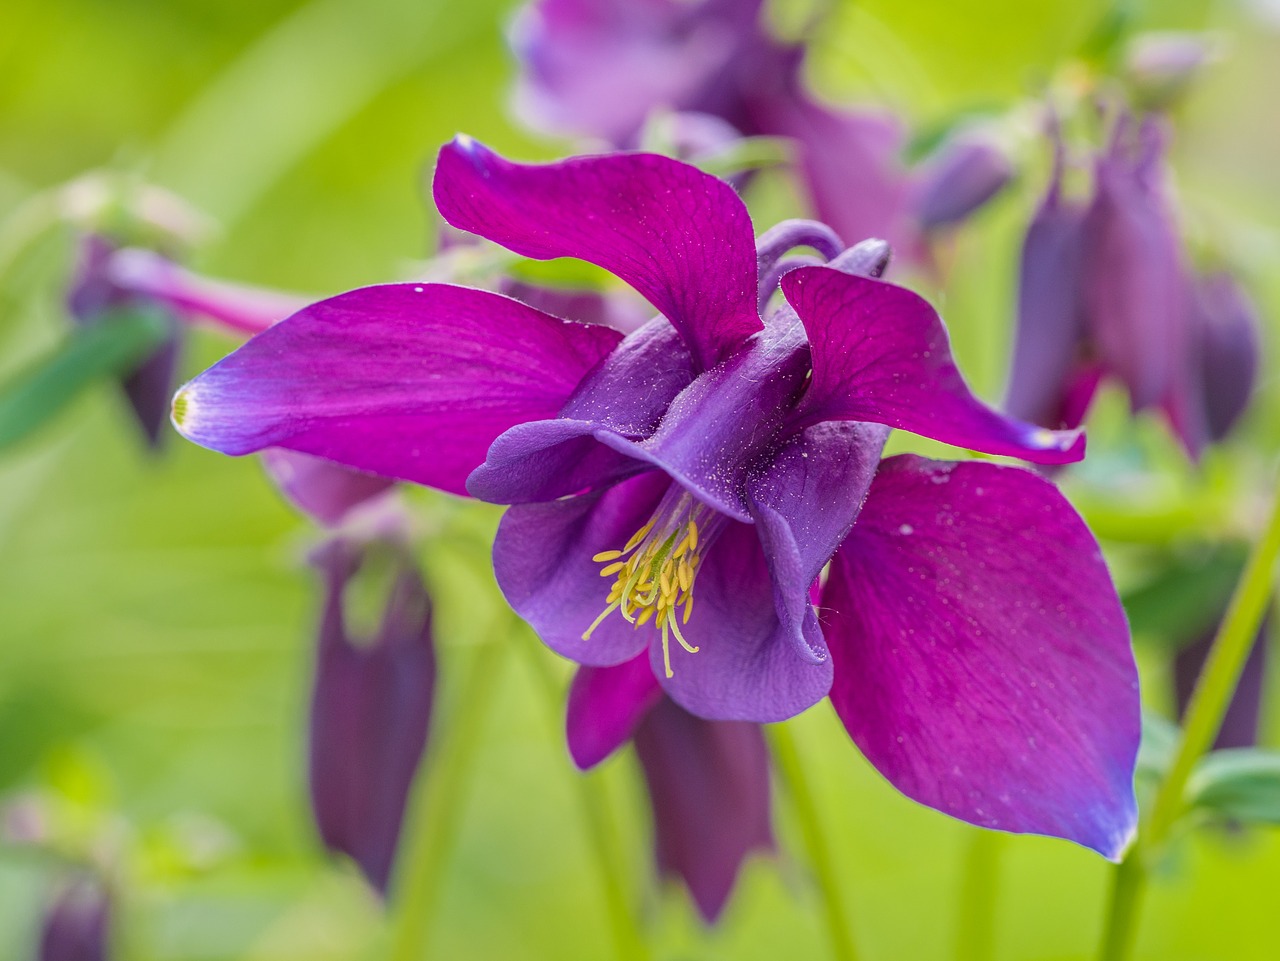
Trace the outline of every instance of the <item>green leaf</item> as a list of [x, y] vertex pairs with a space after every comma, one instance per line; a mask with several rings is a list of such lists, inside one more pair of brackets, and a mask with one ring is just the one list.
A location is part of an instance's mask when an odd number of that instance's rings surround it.
[[1134, 633], [1150, 637], [1170, 648], [1179, 648], [1211, 631], [1220, 619], [1243, 567], [1246, 549], [1240, 544], [1222, 544], [1203, 551], [1184, 554], [1171, 554], [1163, 559], [1163, 565], [1157, 574], [1139, 587], [1124, 593], [1123, 602]]
[[1280, 825], [1280, 752], [1254, 748], [1215, 751], [1203, 758], [1187, 782], [1186, 799], [1189, 807], [1196, 808], [1218, 819], [1254, 824]]
[[127, 372], [161, 344], [169, 334], [169, 320], [161, 310], [116, 310], [88, 326], [76, 328], [56, 351], [0, 389], [0, 451], [7, 449], [36, 431], [56, 415], [82, 391], [98, 381]]

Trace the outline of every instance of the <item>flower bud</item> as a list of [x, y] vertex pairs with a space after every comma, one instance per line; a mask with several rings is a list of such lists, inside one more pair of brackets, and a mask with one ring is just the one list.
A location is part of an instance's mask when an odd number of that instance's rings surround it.
[[1260, 347], [1260, 324], [1256, 307], [1232, 276], [1225, 272], [1216, 272], [1196, 279], [1191, 303], [1193, 343], [1198, 349], [1195, 359], [1203, 380], [1202, 384], [1205, 424], [1210, 440], [1219, 441], [1225, 437], [1248, 406], [1258, 375]]
[[[120, 379], [121, 387], [149, 446], [154, 449], [161, 445], [164, 435], [162, 429], [168, 419], [170, 398], [176, 385], [178, 364], [184, 339], [182, 328], [175, 314], [161, 305], [168, 320], [169, 335], [155, 350]], [[103, 235], [89, 234], [82, 239], [76, 268], [67, 294], [66, 303], [73, 321], [82, 326], [92, 325], [109, 312], [142, 303], [111, 278], [108, 268], [119, 250], [114, 243]]]
[[956, 224], [964, 220], [1000, 192], [1012, 180], [1013, 168], [1006, 154], [988, 140], [972, 135], [961, 135], [944, 144], [923, 167], [916, 184], [915, 213], [922, 228], [927, 231]]
[[58, 893], [45, 915], [40, 937], [38, 957], [39, 961], [104, 961], [108, 957], [111, 919], [111, 907], [109, 894], [100, 882], [86, 875], [70, 883]]
[[650, 711], [635, 733], [634, 743], [641, 762], [653, 810], [656, 859], [660, 873], [682, 878], [704, 920], [712, 924], [719, 917], [745, 859], [753, 850], [773, 850], [768, 755], [760, 725], [746, 722], [706, 721], [689, 713], [664, 697]]
[[366, 642], [353, 638], [348, 621], [347, 589], [374, 547], [336, 538], [316, 552], [312, 560], [324, 578], [325, 601], [320, 624], [310, 720], [310, 786], [313, 811], [325, 846], [354, 860], [372, 886], [385, 896], [389, 883], [407, 798], [426, 743], [436, 674], [430, 600], [414, 563], [399, 546], [380, 545], [393, 551], [394, 577], [377, 631]]
[[1123, 70], [1132, 87], [1136, 99], [1144, 108], [1158, 110], [1169, 108], [1184, 95], [1191, 83], [1205, 67], [1217, 57], [1217, 48], [1211, 37], [1201, 34], [1177, 32], [1154, 32], [1135, 37], [1129, 46]]

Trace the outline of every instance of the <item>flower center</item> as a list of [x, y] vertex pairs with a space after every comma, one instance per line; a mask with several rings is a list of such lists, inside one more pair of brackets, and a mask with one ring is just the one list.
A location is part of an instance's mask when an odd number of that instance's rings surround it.
[[640, 528], [620, 550], [607, 550], [594, 555], [593, 561], [604, 564], [599, 576], [616, 578], [606, 598], [606, 607], [582, 636], [585, 641], [609, 615], [616, 611], [637, 628], [652, 621], [661, 634], [665, 675], [673, 677], [670, 655], [671, 635], [688, 653], [698, 653], [699, 647], [689, 644], [681, 630], [681, 625], [687, 625], [693, 611], [693, 590], [703, 555], [719, 526], [720, 514], [673, 485], [673, 490], [664, 499], [647, 523]]

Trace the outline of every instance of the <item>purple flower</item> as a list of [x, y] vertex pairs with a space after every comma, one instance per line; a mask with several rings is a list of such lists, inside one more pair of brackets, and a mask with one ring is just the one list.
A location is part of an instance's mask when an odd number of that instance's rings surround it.
[[367, 557], [369, 548], [335, 538], [315, 554], [313, 560], [325, 579], [325, 603], [320, 625], [310, 719], [310, 783], [313, 811], [325, 846], [354, 859], [371, 885], [386, 894], [407, 798], [426, 743], [436, 675], [430, 602], [416, 567], [408, 557], [397, 556], [394, 581], [375, 637], [355, 642], [347, 623], [344, 591]]
[[1220, 439], [1245, 408], [1256, 376], [1258, 348], [1257, 314], [1239, 287], [1224, 273], [1197, 279], [1184, 262], [1163, 159], [1166, 136], [1161, 122], [1153, 117], [1138, 122], [1123, 114], [1117, 121], [1107, 150], [1096, 162], [1094, 195], [1086, 207], [1062, 197], [1063, 157], [1060, 143], [1050, 189], [1029, 226], [1022, 252], [1017, 334], [1006, 406], [1013, 415], [1051, 427], [1073, 427], [1081, 423], [1102, 377], [1114, 377], [1126, 387], [1134, 411], [1160, 410], [1192, 457], [1197, 457], [1207, 442]]
[[54, 899], [45, 916], [41, 931], [38, 956], [39, 961], [104, 961], [109, 955], [111, 919], [111, 902], [109, 894], [100, 882], [88, 876], [84, 876], [65, 886]]
[[[830, 693], [855, 739], [895, 783], [927, 803], [980, 824], [1060, 834], [1115, 856], [1133, 826], [1132, 765], [1138, 737], [1136, 682], [1125, 623], [1102, 559], [1087, 529], [1052, 486], [1021, 469], [897, 458], [878, 464], [888, 430], [895, 426], [963, 447], [1054, 464], [1080, 458], [1084, 438], [1007, 419], [973, 397], [951, 359], [945, 329], [932, 307], [910, 291], [875, 279], [888, 255], [874, 240], [845, 251], [828, 227], [788, 221], [755, 241], [743, 203], [727, 185], [680, 162], [643, 153], [584, 158], [544, 166], [514, 165], [466, 138], [441, 150], [434, 193], [445, 219], [529, 257], [587, 259], [632, 284], [661, 314], [627, 337], [607, 328], [569, 323], [494, 293], [438, 284], [372, 286], [317, 303], [267, 331], [190, 383], [174, 400], [174, 423], [193, 441], [233, 455], [282, 446], [378, 473], [509, 505], [493, 547], [496, 576], [509, 602], [554, 650], [584, 665], [610, 667], [646, 654], [666, 694], [689, 713], [710, 720], [774, 721], [790, 717]], [[788, 249], [808, 245], [827, 266], [799, 266], [781, 277], [782, 305], [760, 318]], [[838, 547], [823, 628], [810, 590]], [[877, 677], [871, 693], [856, 677]], [[851, 680], [839, 666], [860, 663]]]
[[552, 133], [593, 136], [619, 147], [633, 147], [650, 111], [665, 108], [719, 117], [745, 136], [786, 136], [796, 140], [796, 161], [821, 218], [846, 238], [883, 237], [900, 247], [909, 234], [909, 183], [898, 156], [906, 138], [902, 123], [885, 111], [836, 109], [819, 102], [807, 91], [802, 74], [804, 47], [772, 37], [764, 20], [763, 0], [536, 0], [522, 8], [512, 25], [511, 42], [522, 66], [515, 99], [516, 113], [536, 128]]
[[773, 850], [768, 753], [760, 726], [749, 722], [708, 721], [692, 715], [664, 696], [647, 658], [639, 657], [614, 667], [580, 667], [571, 687], [566, 722], [567, 742], [575, 762], [583, 771], [597, 764], [629, 740], [633, 742], [644, 773], [653, 814], [655, 858], [660, 874], [682, 878], [706, 923], [714, 923], [720, 916], [743, 862], [752, 852]]

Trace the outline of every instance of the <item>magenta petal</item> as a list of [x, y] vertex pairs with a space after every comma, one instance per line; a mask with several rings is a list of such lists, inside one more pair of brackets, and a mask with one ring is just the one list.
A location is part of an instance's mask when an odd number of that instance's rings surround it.
[[262, 452], [261, 459], [265, 469], [280, 490], [297, 508], [326, 526], [336, 526], [351, 510], [386, 491], [394, 484], [393, 480], [361, 472], [309, 455], [287, 450], [273, 448]]
[[602, 430], [629, 438], [647, 437], [657, 428], [672, 400], [694, 377], [690, 355], [675, 329], [659, 317], [654, 319], [630, 335], [581, 382], [555, 419], [517, 425], [497, 438], [489, 450], [485, 461], [466, 481], [471, 495], [496, 503], [523, 503], [550, 499], [594, 489], [646, 467], [628, 454], [606, 447], [593, 437]]
[[372, 473], [421, 483], [462, 495], [466, 476], [481, 463], [492, 440], [514, 424], [554, 416], [585, 374], [617, 345], [621, 335], [605, 327], [568, 323], [493, 293], [441, 284], [397, 284], [358, 289], [312, 305], [262, 333], [186, 385], [174, 400], [174, 421], [180, 432], [197, 443], [228, 454], [244, 454], [275, 446], [300, 451]]
[[[694, 605], [691, 620], [682, 628], [685, 638], [700, 651], [688, 654], [672, 639], [670, 648], [673, 676], [665, 678], [662, 651], [656, 636], [649, 649], [653, 668], [668, 696], [698, 717], [717, 720], [779, 721], [794, 716], [824, 697], [831, 687], [832, 667], [816, 620], [809, 624], [800, 646], [792, 640], [792, 631], [779, 620], [769, 571], [755, 526], [730, 522], [708, 549], [694, 586]], [[817, 661], [812, 652], [823, 655]]]
[[594, 263], [628, 282], [680, 331], [701, 369], [710, 367], [761, 326], [756, 307], [757, 277], [753, 228], [745, 206], [729, 185], [684, 163], [656, 155], [622, 154], [572, 159], [542, 166], [511, 163], [469, 138], [460, 137], [440, 150], [434, 185], [435, 201], [445, 219], [455, 226], [483, 236], [522, 255], [538, 259], [573, 257]]
[[645, 716], [661, 696], [661, 689], [651, 669], [648, 657], [642, 654], [631, 660], [612, 667], [582, 667], [577, 671], [569, 691], [566, 719], [566, 737], [571, 756], [579, 769], [586, 770], [598, 764], [629, 740]]
[[1124, 615], [1097, 544], [1080, 518], [1052, 485], [1027, 470], [978, 462], [946, 463], [905, 455], [885, 460], [853, 532], [837, 554], [824, 593], [828, 637], [837, 670], [831, 700], [855, 742], [880, 772], [906, 796], [980, 826], [1068, 838], [1116, 860], [1124, 850], [1137, 824], [1132, 775], [1140, 731], [1138, 681]]
[[653, 629], [636, 628], [615, 611], [604, 619], [586, 641], [582, 636], [605, 608], [612, 580], [600, 577], [601, 565], [591, 559], [602, 551], [620, 549], [648, 520], [672, 481], [660, 473], [651, 471], [601, 492], [544, 503], [521, 504], [510, 508], [502, 518], [494, 544], [494, 567], [497, 581], [512, 608], [530, 624], [545, 644], [565, 657], [584, 665], [614, 665], [633, 658], [648, 646]]
[[772, 850], [769, 767], [767, 750], [760, 726], [748, 723], [707, 721], [690, 714], [668, 700], [659, 701], [636, 732], [635, 745], [644, 772], [653, 809], [656, 857], [660, 872], [678, 876], [685, 882], [704, 920], [713, 924], [720, 914], [746, 857], [754, 850]]
[[969, 390], [952, 359], [945, 327], [932, 307], [912, 291], [885, 282], [824, 267], [804, 267], [785, 275], [780, 286], [803, 322], [813, 351], [813, 380], [800, 408], [805, 422], [842, 419], [881, 423], [972, 450], [1018, 457], [1040, 463], [1066, 463], [1083, 458], [1084, 439], [1080, 431], [1052, 431], [1006, 417], [980, 402]]

